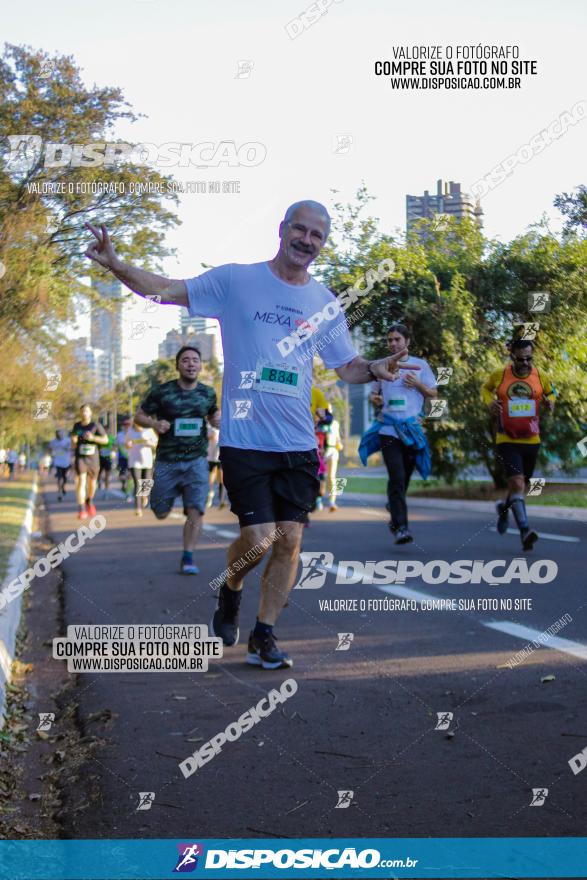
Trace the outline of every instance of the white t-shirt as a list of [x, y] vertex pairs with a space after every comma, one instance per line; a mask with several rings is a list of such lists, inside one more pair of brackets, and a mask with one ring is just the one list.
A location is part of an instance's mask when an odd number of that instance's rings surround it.
[[219, 459], [218, 447], [219, 441], [219, 430], [209, 425], [207, 433], [208, 443], [207, 460], [210, 462], [217, 462]]
[[[371, 388], [373, 392], [382, 394], [384, 401], [382, 413], [402, 420], [417, 416], [421, 413], [424, 402], [424, 397], [418, 389], [409, 387], [404, 384], [404, 378], [409, 373], [413, 373], [417, 379], [429, 388], [436, 388], [436, 379], [428, 363], [423, 359], [409, 355], [405, 360], [408, 363], [420, 366], [419, 371], [401, 370], [401, 360], [400, 363], [400, 374], [397, 380], [391, 382], [383, 380], [372, 383]], [[397, 431], [393, 425], [384, 425], [379, 434], [397, 437]]]
[[323, 429], [325, 436], [324, 459], [334, 458], [338, 457], [339, 453], [337, 446], [340, 442], [340, 427], [339, 423], [335, 418], [331, 423]]
[[71, 465], [71, 441], [69, 437], [65, 437], [61, 439], [55, 438], [48, 443], [50, 448], [54, 466], [66, 468]]
[[[229, 264], [218, 267], [186, 281], [190, 315], [219, 319], [223, 342], [224, 368], [220, 446], [281, 452], [310, 450], [316, 447], [313, 421], [310, 410], [312, 378], [312, 352], [317, 350], [327, 367], [333, 369], [348, 363], [356, 357], [344, 315], [335, 296], [325, 287], [312, 278], [304, 285], [291, 285], [277, 278], [266, 262], [251, 264]], [[317, 328], [307, 339], [284, 355], [283, 339], [301, 327]]]
[[4, 464], [6, 462], [7, 458], [7, 453], [6, 449], [2, 448], [0, 448], [0, 464]]
[[131, 426], [125, 434], [125, 443], [132, 442], [131, 446], [126, 448], [128, 455], [128, 464], [130, 468], [153, 468], [153, 449], [156, 447], [158, 440], [156, 433], [150, 428], [143, 428], [137, 429]]

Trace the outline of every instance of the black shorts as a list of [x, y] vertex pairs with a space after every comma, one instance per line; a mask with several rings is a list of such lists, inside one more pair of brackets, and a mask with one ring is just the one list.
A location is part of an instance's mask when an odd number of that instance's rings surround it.
[[112, 468], [112, 462], [111, 458], [107, 458], [100, 456], [100, 472], [105, 471], [111, 472]]
[[121, 456], [119, 456], [118, 463], [118, 473], [120, 477], [121, 477], [127, 474], [129, 469], [128, 466], [128, 459]]
[[69, 466], [65, 467], [55, 466], [55, 474], [58, 479], [62, 478], [62, 479], [66, 480], [69, 469]]
[[75, 470], [76, 474], [88, 473], [90, 476], [97, 477], [99, 473], [100, 466], [99, 465], [99, 454], [87, 456], [78, 456], [75, 461]]
[[269, 452], [222, 446], [220, 450], [220, 456], [223, 472], [223, 482], [230, 500], [232, 512], [237, 515], [241, 526], [281, 521], [305, 523], [309, 512], [314, 508], [320, 484], [317, 477], [318, 465], [318, 456], [315, 449], [299, 452]]
[[535, 467], [540, 444], [525, 444], [512, 442], [496, 444], [496, 458], [503, 466], [507, 479], [514, 476], [523, 475], [527, 481], [532, 477]]

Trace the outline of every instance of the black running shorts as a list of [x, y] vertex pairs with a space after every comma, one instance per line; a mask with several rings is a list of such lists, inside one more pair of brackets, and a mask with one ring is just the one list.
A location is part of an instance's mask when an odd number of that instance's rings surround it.
[[306, 523], [309, 512], [314, 508], [320, 485], [317, 475], [319, 462], [316, 449], [299, 452], [270, 452], [222, 446], [219, 451], [223, 472], [223, 482], [230, 500], [232, 512], [237, 515], [241, 526], [282, 521]]
[[540, 444], [502, 443], [496, 445], [496, 458], [503, 466], [507, 479], [514, 476], [523, 475], [527, 481], [532, 477], [535, 467]]
[[74, 468], [77, 475], [87, 473], [92, 477], [97, 478], [100, 468], [100, 463], [99, 456], [97, 453], [89, 456], [78, 456], [75, 460]]

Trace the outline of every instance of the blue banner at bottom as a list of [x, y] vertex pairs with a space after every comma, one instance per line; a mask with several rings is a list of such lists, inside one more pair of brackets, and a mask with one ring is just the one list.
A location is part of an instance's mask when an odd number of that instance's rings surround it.
[[291, 839], [273, 839], [145, 840], [56, 840], [0, 841], [0, 880], [163, 880], [189, 874], [194, 878], [284, 878], [389, 878], [539, 878], [587, 878], [587, 838], [379, 838]]

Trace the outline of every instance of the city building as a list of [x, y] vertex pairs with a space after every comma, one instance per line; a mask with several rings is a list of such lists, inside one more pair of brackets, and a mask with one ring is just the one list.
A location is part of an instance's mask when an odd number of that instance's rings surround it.
[[122, 285], [117, 279], [98, 280], [92, 279], [92, 287], [98, 294], [101, 300], [108, 303], [107, 307], [103, 307], [98, 304], [92, 304], [90, 318], [90, 344], [92, 348], [111, 354], [109, 361], [111, 365], [111, 372], [108, 378], [108, 388], [112, 389], [122, 377]]
[[95, 400], [99, 399], [104, 393], [112, 388], [111, 384], [113, 372], [113, 353], [88, 345], [88, 337], [81, 337], [72, 341], [74, 357], [91, 380], [92, 386], [92, 394]]
[[212, 331], [218, 326], [218, 322], [214, 319], [197, 316], [190, 316], [187, 308], [180, 308], [180, 329], [182, 333], [194, 332], [199, 333], [204, 333]]
[[431, 195], [427, 189], [422, 196], [406, 195], [406, 228], [409, 233], [417, 221], [423, 219], [430, 219], [441, 214], [459, 219], [469, 218], [482, 227], [483, 212], [479, 200], [474, 200], [471, 195], [461, 190], [461, 184], [451, 181], [447, 183], [439, 179], [437, 183], [436, 195]]
[[[223, 365], [223, 351], [219, 324], [217, 320], [198, 316], [190, 316], [187, 309], [183, 308], [180, 311], [180, 331], [183, 335], [193, 333], [211, 335], [215, 337], [214, 349], [215, 353], [215, 357], [222, 369]], [[209, 344], [205, 343], [206, 347]]]
[[159, 344], [158, 351], [158, 357], [161, 359], [175, 358], [178, 350], [183, 346], [189, 344], [196, 346], [200, 350], [203, 361], [209, 362], [214, 358], [218, 363], [218, 339], [215, 333], [197, 332], [183, 332], [176, 330], [170, 330], [166, 335], [164, 340]]

